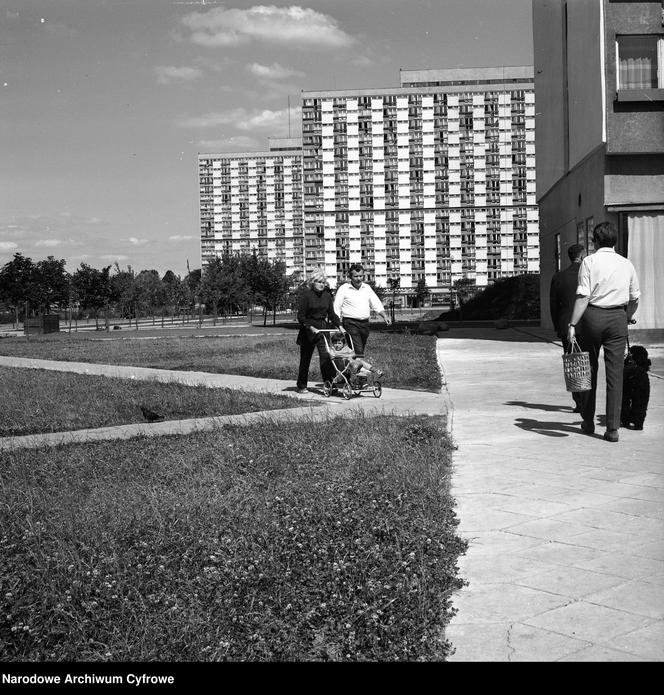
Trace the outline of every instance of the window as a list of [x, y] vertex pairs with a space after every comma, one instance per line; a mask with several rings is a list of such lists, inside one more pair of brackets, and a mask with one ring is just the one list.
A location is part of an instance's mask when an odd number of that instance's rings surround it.
[[664, 89], [664, 36], [652, 35], [625, 35], [617, 37], [618, 75], [618, 90], [645, 89]]

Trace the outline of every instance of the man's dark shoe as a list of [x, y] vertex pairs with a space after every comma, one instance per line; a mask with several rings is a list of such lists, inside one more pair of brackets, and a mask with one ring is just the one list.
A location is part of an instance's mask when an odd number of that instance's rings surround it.
[[584, 433], [589, 434], [593, 434], [595, 430], [594, 422], [585, 420], [581, 422], [581, 429]]
[[608, 430], [604, 433], [603, 437], [606, 441], [613, 442], [618, 442], [619, 440], [619, 435], [618, 430]]

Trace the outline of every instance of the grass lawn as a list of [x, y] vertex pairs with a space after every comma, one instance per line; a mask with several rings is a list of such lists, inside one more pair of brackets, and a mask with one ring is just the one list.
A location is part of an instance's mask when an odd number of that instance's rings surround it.
[[[296, 331], [292, 335], [277, 336], [266, 334], [263, 338], [249, 337], [170, 337], [132, 340], [117, 338], [103, 340], [83, 339], [67, 334], [49, 335], [29, 338], [6, 338], [0, 340], [0, 354], [45, 359], [87, 362], [242, 375], [295, 381], [299, 357], [299, 348], [295, 345]], [[373, 331], [367, 346], [367, 358], [384, 371], [383, 384], [388, 387], [435, 391], [441, 389], [441, 380], [436, 358], [435, 337], [382, 331]], [[313, 357], [310, 375], [311, 382], [320, 380], [317, 354]]]
[[186, 436], [86, 444], [7, 453], [0, 471], [0, 652], [4, 661], [302, 661], [315, 660], [354, 661], [445, 660], [451, 646], [444, 640], [444, 628], [451, 616], [449, 595], [461, 586], [456, 563], [466, 544], [458, 537], [449, 486], [451, 449], [439, 419], [383, 416], [360, 421], [294, 422], [276, 428], [248, 426]]
[[164, 416], [166, 420], [185, 419], [296, 407], [302, 404], [288, 396], [265, 394], [252, 394], [229, 389], [212, 389], [175, 384], [28, 369], [0, 367], [0, 437], [111, 426], [144, 421], [141, 405]]

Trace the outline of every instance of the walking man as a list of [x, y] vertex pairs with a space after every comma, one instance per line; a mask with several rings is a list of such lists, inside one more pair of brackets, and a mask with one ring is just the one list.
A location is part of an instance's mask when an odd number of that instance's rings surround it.
[[[555, 273], [552, 277], [549, 296], [551, 317], [556, 334], [562, 342], [564, 354], [569, 351], [570, 345], [567, 336], [567, 328], [570, 321], [575, 300], [578, 283], [578, 274], [584, 253], [584, 247], [579, 244], [573, 244], [568, 249], [568, 255], [571, 262], [568, 267]], [[572, 392], [574, 403], [573, 412], [579, 413], [580, 393]]]
[[371, 310], [379, 314], [388, 326], [391, 321], [386, 314], [382, 303], [370, 286], [364, 282], [365, 272], [363, 266], [359, 264], [353, 264], [349, 269], [349, 276], [350, 282], [342, 284], [337, 290], [334, 303], [334, 311], [342, 320], [342, 325], [351, 337], [355, 353], [359, 356], [364, 355], [364, 349], [370, 332], [369, 321]]
[[594, 430], [599, 349], [603, 347], [606, 377], [606, 431], [603, 436], [608, 442], [618, 442], [619, 433], [623, 380], [623, 372], [628, 323], [637, 309], [640, 290], [634, 266], [629, 260], [616, 253], [614, 247], [617, 241], [617, 229], [612, 223], [604, 222], [594, 226], [593, 239], [597, 252], [583, 259], [579, 272], [576, 298], [568, 328], [567, 338], [570, 342], [577, 337], [576, 330], [578, 325], [578, 341], [581, 349], [589, 352], [592, 376], [590, 391], [581, 392], [580, 409], [583, 420], [581, 428], [584, 433], [592, 434]]

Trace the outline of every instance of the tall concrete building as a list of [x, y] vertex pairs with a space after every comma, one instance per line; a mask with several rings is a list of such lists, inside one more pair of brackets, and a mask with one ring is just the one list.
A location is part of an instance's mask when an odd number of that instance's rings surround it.
[[307, 91], [302, 94], [303, 175], [304, 224], [308, 261], [322, 266], [333, 281], [342, 282], [351, 263], [362, 262], [376, 285], [387, 287], [398, 280], [401, 290], [413, 290], [421, 280], [435, 293], [447, 291], [455, 280], [467, 278], [481, 288], [495, 279], [539, 270], [537, 211], [535, 195], [534, 91], [532, 67], [402, 71], [399, 88], [332, 91]]
[[661, 267], [664, 262], [664, 14], [662, 3], [607, 0], [533, 0], [533, 25], [535, 56], [537, 175], [537, 196], [540, 211], [541, 311], [543, 325], [549, 326], [548, 297], [551, 275], [567, 262], [566, 249], [573, 243], [583, 243], [592, 252], [592, 227], [600, 221], [613, 221], [620, 232], [618, 251], [633, 261], [640, 279], [642, 295], [636, 316], [639, 328], [664, 328], [663, 279]]
[[499, 278], [539, 271], [538, 217], [535, 194], [535, 110], [532, 66], [441, 70], [402, 70], [399, 88], [330, 91], [302, 92], [302, 150], [286, 149], [283, 140], [271, 143], [270, 152], [199, 155], [202, 261], [224, 251], [257, 251], [286, 260], [288, 271], [324, 268], [332, 286], [344, 281], [351, 263], [363, 262], [370, 280], [383, 287], [397, 286], [404, 295], [412, 292], [422, 280], [435, 296], [448, 294], [455, 280], [468, 279], [480, 288]]
[[215, 154], [198, 154], [200, 208], [201, 260], [203, 265], [216, 255], [227, 253], [250, 253], [254, 250], [270, 259], [285, 261], [287, 274], [303, 268], [305, 262], [303, 252], [302, 168], [301, 138], [270, 138], [268, 151], [259, 152]]

